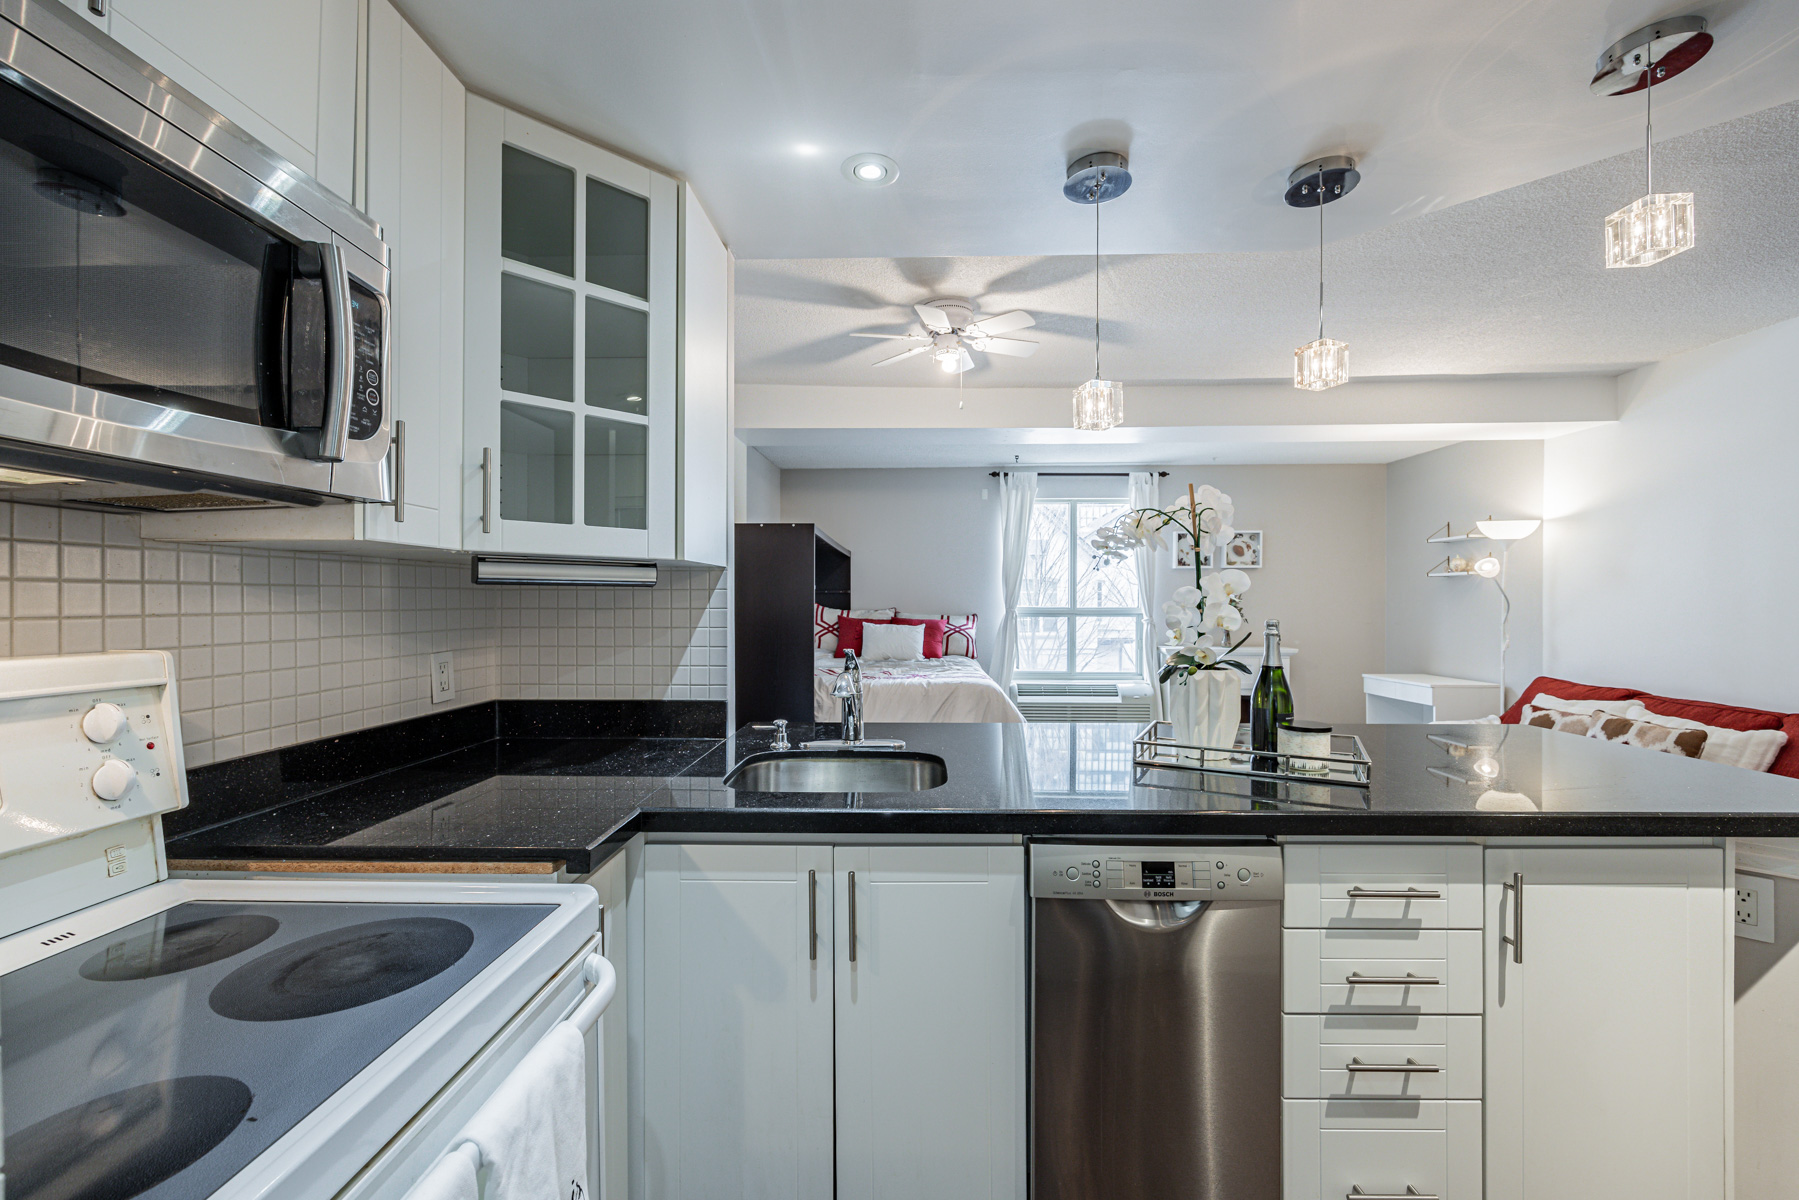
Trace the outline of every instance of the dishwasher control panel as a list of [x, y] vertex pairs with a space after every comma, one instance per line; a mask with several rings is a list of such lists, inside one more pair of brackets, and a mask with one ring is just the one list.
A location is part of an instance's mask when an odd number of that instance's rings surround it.
[[1278, 846], [1260, 845], [1031, 845], [1031, 895], [1037, 898], [1105, 899], [1183, 901], [1228, 899], [1233, 900], [1280, 900], [1282, 896], [1281, 850]]

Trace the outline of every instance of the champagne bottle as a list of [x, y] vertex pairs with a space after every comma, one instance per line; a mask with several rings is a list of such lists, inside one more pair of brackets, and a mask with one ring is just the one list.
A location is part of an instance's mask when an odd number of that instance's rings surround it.
[[[1251, 697], [1251, 748], [1256, 751], [1273, 752], [1278, 750], [1279, 729], [1282, 722], [1291, 719], [1294, 713], [1294, 704], [1281, 659], [1279, 622], [1273, 619], [1266, 621], [1264, 659]], [[1258, 769], [1272, 769], [1272, 761], [1265, 768], [1258, 762]]]

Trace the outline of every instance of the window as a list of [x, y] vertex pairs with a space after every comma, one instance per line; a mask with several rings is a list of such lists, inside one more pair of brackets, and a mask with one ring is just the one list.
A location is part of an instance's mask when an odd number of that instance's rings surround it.
[[1135, 568], [1129, 561], [1105, 566], [1097, 562], [1088, 541], [1096, 531], [1130, 510], [1124, 500], [1041, 500], [1034, 507], [1028, 554], [1018, 613], [1018, 675], [1028, 678], [1131, 678], [1138, 677], [1141, 613]]

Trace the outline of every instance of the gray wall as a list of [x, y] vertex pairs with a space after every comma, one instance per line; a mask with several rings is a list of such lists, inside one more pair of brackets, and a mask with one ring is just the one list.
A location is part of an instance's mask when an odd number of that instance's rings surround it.
[[[1253, 573], [1246, 608], [1256, 630], [1266, 617], [1280, 618], [1287, 643], [1299, 650], [1293, 666], [1296, 705], [1305, 715], [1340, 722], [1361, 718], [1361, 673], [1380, 669], [1383, 659], [1384, 467], [1341, 466], [1174, 467], [1161, 485], [1164, 505], [1176, 504], [1189, 484], [1211, 483], [1234, 497], [1239, 528], [1263, 530], [1267, 566]], [[982, 469], [795, 470], [781, 471], [782, 520], [815, 522], [854, 551], [853, 598], [857, 606], [895, 605], [910, 611], [980, 612], [980, 658], [991, 667], [1003, 609], [999, 557], [1000, 514], [997, 483]], [[1156, 606], [1191, 576], [1174, 570], [1164, 553]], [[1121, 494], [1122, 480], [1095, 484], [1095, 494]], [[1074, 494], [1068, 480], [1045, 480], [1059, 494]]]
[[754, 447], [744, 447], [744, 462], [743, 466], [744, 494], [743, 507], [736, 520], [749, 523], [772, 522], [781, 520], [781, 485], [782, 471]]
[[[1450, 553], [1475, 558], [1496, 545], [1482, 541], [1433, 545], [1425, 540], [1449, 521], [1457, 533], [1466, 532], [1477, 519], [1542, 517], [1545, 443], [1538, 441], [1466, 442], [1388, 464], [1386, 498], [1386, 670], [1485, 680], [1497, 678], [1501, 600], [1495, 585], [1479, 578], [1428, 578], [1427, 573]], [[1511, 641], [1506, 670], [1509, 700], [1543, 670], [1543, 530], [1511, 546], [1505, 584], [1512, 601]]]

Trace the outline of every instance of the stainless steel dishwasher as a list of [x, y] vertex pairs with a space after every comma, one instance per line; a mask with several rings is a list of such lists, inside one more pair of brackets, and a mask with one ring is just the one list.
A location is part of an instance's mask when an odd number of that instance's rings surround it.
[[1282, 874], [1280, 848], [1266, 845], [1034, 845], [1030, 848], [1033, 913], [1032, 994], [1031, 1193], [1033, 1200], [1280, 1200], [1281, 925]]

